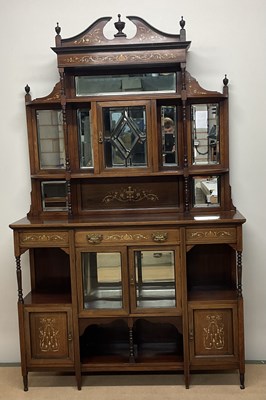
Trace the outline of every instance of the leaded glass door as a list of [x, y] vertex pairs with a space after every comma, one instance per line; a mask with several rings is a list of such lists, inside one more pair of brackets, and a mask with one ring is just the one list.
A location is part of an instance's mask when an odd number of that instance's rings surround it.
[[115, 103], [101, 103], [100, 114], [100, 128], [98, 141], [101, 146], [102, 162], [103, 169], [126, 169], [130, 170], [135, 169], [146, 169], [150, 167], [151, 149], [151, 135], [149, 134], [150, 126], [150, 111], [149, 102], [117, 102]]

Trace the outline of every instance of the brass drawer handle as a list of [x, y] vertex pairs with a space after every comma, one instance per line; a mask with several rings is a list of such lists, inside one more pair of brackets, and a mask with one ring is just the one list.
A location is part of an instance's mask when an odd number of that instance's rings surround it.
[[168, 233], [166, 232], [156, 232], [152, 234], [152, 237], [153, 241], [158, 242], [164, 242], [166, 241], [168, 237]]
[[88, 242], [92, 244], [98, 244], [103, 240], [103, 236], [102, 234], [98, 234], [94, 233], [92, 234], [88, 234], [87, 237]]

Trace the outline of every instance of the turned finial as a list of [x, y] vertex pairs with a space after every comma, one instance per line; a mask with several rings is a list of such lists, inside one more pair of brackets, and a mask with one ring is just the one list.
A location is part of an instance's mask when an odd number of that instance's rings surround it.
[[26, 94], [29, 94], [30, 90], [30, 88], [28, 84], [27, 84], [24, 89], [25, 89]]
[[225, 75], [225, 76], [223, 80], [224, 87], [225, 86], [227, 86], [229, 82], [229, 81], [226, 74]]
[[183, 16], [181, 16], [181, 20], [179, 22], [181, 29], [184, 29], [186, 21], [185, 23], [185, 20], [183, 18]]
[[126, 37], [126, 34], [122, 32], [125, 26], [125, 22], [121, 21], [121, 14], [118, 14], [118, 21], [114, 23], [114, 25], [118, 32], [113, 36], [116, 37]]
[[57, 23], [57, 27], [56, 25], [55, 30], [58, 36], [59, 34], [60, 36], [61, 30], [61, 26], [60, 28], [58, 21]]

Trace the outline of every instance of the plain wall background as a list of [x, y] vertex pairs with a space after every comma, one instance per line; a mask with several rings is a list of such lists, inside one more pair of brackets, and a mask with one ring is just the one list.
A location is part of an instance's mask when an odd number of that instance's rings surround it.
[[[30, 206], [30, 186], [26, 123], [24, 104], [24, 86], [30, 84], [32, 98], [47, 96], [59, 79], [56, 63], [56, 54], [49, 48], [54, 46], [55, 26], [59, 22], [63, 39], [81, 32], [97, 19], [103, 16], [112, 16], [111, 27], [113, 35], [113, 24], [117, 19], [117, 14], [121, 12], [124, 22], [127, 15], [135, 15], [143, 18], [156, 28], [169, 33], [179, 33], [179, 20], [182, 15], [186, 21], [187, 39], [192, 41], [188, 57], [187, 69], [205, 89], [221, 91], [224, 74], [229, 77], [230, 111], [230, 157], [232, 196], [234, 204], [248, 220], [244, 226], [243, 285], [245, 317], [246, 360], [266, 360], [265, 336], [266, 332], [266, 293], [265, 289], [266, 275], [266, 219], [265, 215], [266, 133], [265, 121], [266, 117], [266, 46], [265, 0], [199, 0], [169, 0], [162, 2], [151, 0], [140, 1], [100, 0], [93, 2], [82, 0], [71, 1], [67, 0], [0, 0], [1, 7], [0, 24], [1, 76], [0, 117], [0, 181], [1, 185], [0, 212], [0, 362], [16, 362], [20, 360], [17, 315], [17, 288], [13, 250], [12, 232], [7, 225], [25, 216]], [[23, 267], [24, 295], [28, 287], [28, 268], [27, 255], [22, 256]], [[130, 32], [130, 21], [125, 32]]]

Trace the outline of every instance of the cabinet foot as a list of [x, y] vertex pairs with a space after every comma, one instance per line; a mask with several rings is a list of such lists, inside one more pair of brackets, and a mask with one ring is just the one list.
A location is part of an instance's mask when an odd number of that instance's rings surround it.
[[24, 391], [28, 391], [28, 375], [24, 375], [23, 378]]
[[244, 373], [240, 373], [240, 389], [245, 389], [245, 382], [244, 384], [245, 377]]

